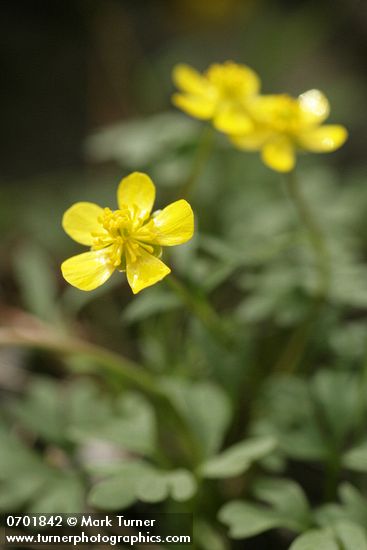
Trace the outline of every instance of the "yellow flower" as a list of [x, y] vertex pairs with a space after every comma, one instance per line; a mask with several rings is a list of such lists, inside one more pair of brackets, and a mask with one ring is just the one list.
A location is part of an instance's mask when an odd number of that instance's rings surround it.
[[88, 202], [79, 202], [70, 207], [63, 216], [62, 225], [67, 234], [77, 242], [90, 247], [90, 251], [67, 259], [61, 266], [63, 276], [70, 284], [81, 290], [90, 291], [100, 286], [111, 276], [115, 269], [126, 272], [128, 282], [134, 294], [161, 280], [170, 273], [170, 268], [159, 259], [162, 246], [172, 246], [181, 244], [192, 238], [194, 227], [194, 219], [191, 207], [185, 200], [178, 200], [162, 210], [151, 214], [155, 196], [155, 187], [148, 175], [136, 172], [126, 177], [120, 182], [117, 192], [118, 209], [113, 211], [108, 208], [102, 208], [96, 204]]
[[328, 117], [330, 109], [328, 99], [318, 90], [311, 90], [302, 94], [296, 99], [286, 95], [278, 95], [260, 96], [254, 99], [251, 104], [251, 111], [255, 125], [254, 132], [240, 136], [232, 134], [232, 141], [238, 148], [249, 151], [260, 150], [263, 162], [272, 169], [281, 172], [289, 172], [294, 168], [296, 161], [296, 150], [302, 150], [320, 153], [334, 151], [343, 145], [347, 138], [347, 131], [342, 125], [322, 125], [323, 121]]
[[248, 112], [248, 103], [260, 90], [260, 79], [253, 70], [246, 66], [228, 61], [222, 64], [212, 64], [203, 75], [189, 66], [184, 64], [175, 65], [173, 72], [173, 79], [180, 92], [173, 95], [172, 100], [175, 105], [191, 116], [204, 120], [212, 120], [214, 127], [219, 130], [234, 135], [250, 132], [253, 128], [253, 124]]

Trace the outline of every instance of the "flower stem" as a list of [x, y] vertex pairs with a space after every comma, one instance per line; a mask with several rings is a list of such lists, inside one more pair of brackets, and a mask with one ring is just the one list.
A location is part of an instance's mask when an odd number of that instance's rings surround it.
[[289, 195], [297, 211], [298, 215], [306, 230], [309, 241], [313, 249], [318, 271], [318, 277], [319, 281], [318, 288], [316, 292], [317, 296], [323, 300], [327, 297], [330, 284], [330, 265], [328, 252], [325, 241], [324, 236], [319, 224], [307, 202], [300, 188], [299, 181], [295, 171], [285, 174], [286, 187]]
[[193, 294], [189, 288], [185, 286], [182, 282], [171, 273], [166, 279], [167, 283], [193, 315], [199, 319], [212, 335], [226, 347], [232, 349], [234, 344], [235, 344], [233, 335], [223, 323], [220, 317], [205, 298], [205, 296]]
[[180, 191], [180, 198], [187, 198], [192, 192], [203, 171], [212, 150], [214, 137], [214, 127], [207, 125], [203, 131], [196, 152], [191, 172]]
[[302, 193], [295, 171], [285, 174], [285, 180], [288, 194], [292, 201], [300, 219], [306, 230], [309, 241], [314, 253], [318, 274], [318, 284], [312, 304], [308, 313], [302, 324], [295, 329], [291, 336], [283, 353], [276, 364], [274, 370], [280, 372], [291, 372], [295, 370], [302, 356], [315, 320], [318, 316], [321, 308], [327, 297], [330, 285], [330, 279], [331, 275], [329, 257], [323, 233], [312, 211]]

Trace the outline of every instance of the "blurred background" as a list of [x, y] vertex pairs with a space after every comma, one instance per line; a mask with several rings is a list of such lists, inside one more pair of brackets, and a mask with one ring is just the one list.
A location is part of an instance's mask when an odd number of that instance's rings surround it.
[[[181, 310], [176, 297], [160, 285], [134, 298], [120, 273], [95, 293], [83, 293], [67, 286], [60, 275], [60, 262], [82, 249], [61, 230], [62, 213], [74, 202], [87, 200], [114, 208], [116, 187], [121, 178], [133, 170], [148, 171], [157, 185], [157, 206], [171, 202], [189, 175], [203, 124], [177, 111], [169, 102], [173, 89], [170, 72], [176, 63], [185, 62], [203, 71], [210, 63], [231, 60], [249, 65], [261, 76], [263, 93], [288, 93], [296, 95], [315, 87], [325, 92], [331, 103], [330, 121], [347, 126], [350, 136], [345, 146], [335, 154], [300, 157], [299, 166], [307, 193], [330, 240], [335, 272], [329, 307], [318, 323], [306, 361], [308, 376], [320, 368], [356, 372], [365, 355], [365, 322], [367, 311], [367, 224], [366, 105], [367, 7], [363, 0], [170, 0], [53, 0], [3, 0], [0, 10], [1, 62], [0, 265], [0, 327], [18, 326], [37, 331], [51, 326], [57, 335], [76, 335], [143, 363], [155, 375], [214, 381], [229, 395], [239, 415], [225, 438], [229, 444], [237, 440], [255, 416], [239, 394], [245, 371], [249, 381], [266, 375], [292, 330], [303, 319], [314, 284], [309, 252], [298, 253], [285, 246], [295, 219], [285, 200], [280, 177], [261, 164], [258, 156], [233, 150], [222, 135], [216, 136], [216, 148], [191, 199], [201, 236], [169, 254], [177, 274], [201, 294], [210, 296], [217, 310], [243, 327], [241, 352], [235, 356], [224, 350]], [[60, 360], [45, 351], [31, 352], [7, 347], [0, 351], [0, 388], [3, 406], [1, 427], [5, 445], [10, 426], [29, 447], [46, 454], [53, 468], [63, 468], [70, 449], [69, 436], [56, 436], [60, 408], [44, 433], [38, 429], [45, 410], [29, 403], [46, 395], [63, 396], [90, 368], [87, 360]], [[319, 502], [323, 467], [304, 467], [292, 462], [286, 472], [307, 485], [311, 502]], [[34, 497], [33, 486], [25, 496], [5, 484], [0, 499], [1, 510], [21, 509]], [[46, 500], [33, 509], [57, 511], [66, 498], [55, 491], [55, 504]], [[288, 538], [264, 538], [255, 548], [287, 547]], [[10, 472], [14, 459], [10, 452], [2, 472]], [[83, 491], [74, 490], [76, 509], [83, 501]], [[87, 450], [89, 459], [100, 452]], [[309, 460], [318, 461], [317, 452]]]

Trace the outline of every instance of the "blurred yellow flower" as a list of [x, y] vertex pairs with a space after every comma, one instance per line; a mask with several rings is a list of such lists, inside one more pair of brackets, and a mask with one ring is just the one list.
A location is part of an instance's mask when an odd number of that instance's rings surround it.
[[212, 120], [214, 127], [219, 130], [234, 135], [247, 133], [253, 131], [253, 123], [248, 112], [248, 101], [259, 93], [260, 85], [259, 76], [247, 66], [228, 61], [222, 64], [212, 64], [203, 75], [188, 65], [182, 64], [175, 65], [173, 72], [173, 81], [180, 91], [172, 96], [173, 103], [185, 112], [194, 117], [204, 120]]
[[127, 280], [134, 294], [164, 278], [171, 270], [160, 259], [161, 247], [179, 245], [191, 239], [194, 229], [194, 219], [191, 207], [185, 200], [178, 200], [162, 210], [151, 214], [155, 196], [155, 186], [147, 174], [135, 172], [126, 177], [120, 182], [117, 192], [118, 209], [113, 211], [108, 208], [102, 208], [96, 204], [88, 202], [79, 202], [70, 207], [63, 216], [62, 225], [67, 234], [77, 242], [90, 247], [90, 251], [67, 259], [61, 266], [63, 276], [70, 284], [81, 290], [90, 291], [102, 285], [112, 274], [115, 270], [126, 271]]
[[296, 150], [302, 150], [320, 153], [334, 151], [343, 145], [347, 138], [347, 131], [342, 125], [321, 125], [328, 116], [330, 111], [328, 99], [319, 90], [311, 90], [302, 94], [296, 99], [286, 95], [277, 95], [259, 96], [252, 101], [250, 109], [255, 125], [253, 132], [239, 136], [233, 133], [231, 139], [238, 148], [249, 151], [260, 150], [263, 162], [272, 169], [281, 172], [289, 172], [294, 168], [296, 161]]

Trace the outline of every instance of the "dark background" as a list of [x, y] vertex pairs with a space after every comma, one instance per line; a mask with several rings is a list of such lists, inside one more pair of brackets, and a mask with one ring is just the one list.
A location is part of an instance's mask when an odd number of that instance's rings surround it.
[[366, 82], [365, 76], [367, 9], [363, 0], [308, 1], [228, 0], [196, 1], [192, 0], [148, 1], [120, 0], [80, 0], [28, 1], [9, 0], [1, 2], [0, 34], [1, 38], [1, 178], [5, 184], [16, 178], [83, 166], [82, 143], [87, 134], [96, 127], [138, 114], [150, 113], [169, 108], [170, 78], [171, 67], [177, 61], [187, 61], [202, 69], [212, 61], [229, 59], [250, 64], [261, 74], [266, 92], [285, 90], [296, 93], [312, 87], [326, 88], [335, 109], [354, 125], [351, 139], [340, 155], [344, 161], [361, 161], [364, 154], [363, 126], [366, 120], [365, 112]]

